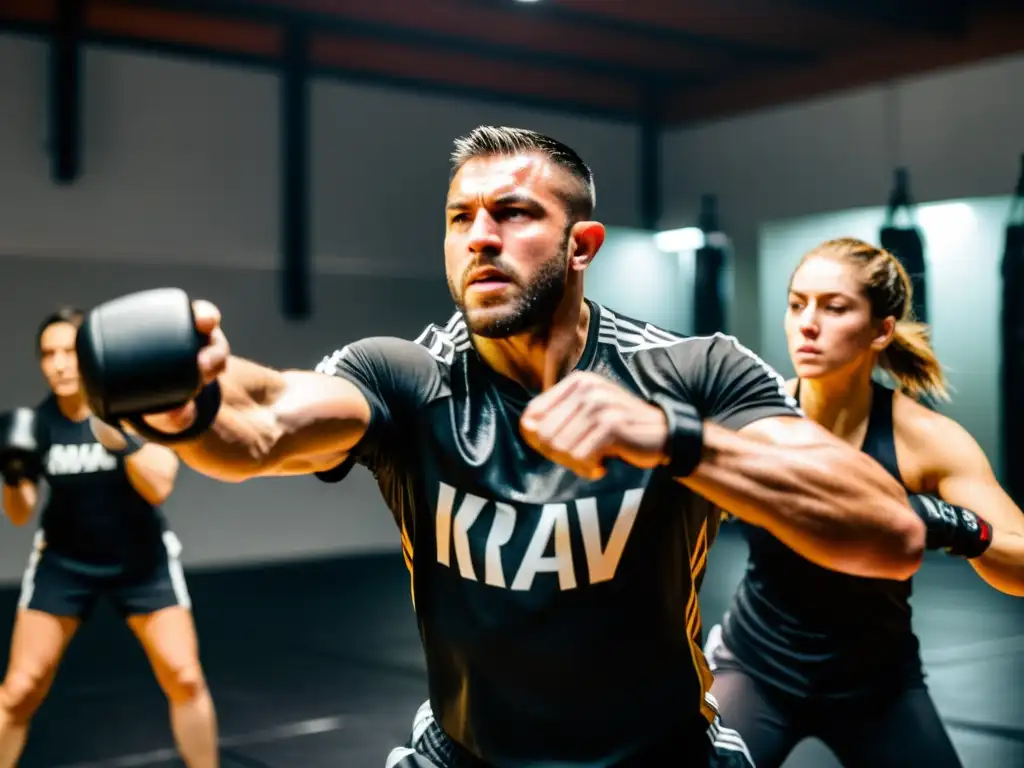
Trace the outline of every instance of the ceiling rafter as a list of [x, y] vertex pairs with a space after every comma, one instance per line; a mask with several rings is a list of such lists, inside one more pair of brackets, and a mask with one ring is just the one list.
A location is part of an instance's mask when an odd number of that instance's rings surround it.
[[[552, 0], [526, 4], [504, 0], [394, 0], [367, 3], [363, 0], [86, 0], [84, 39], [280, 68], [286, 31], [301, 27], [309, 41], [311, 72], [376, 82], [649, 123], [655, 113], [662, 122], [676, 124], [726, 115], [1024, 49], [1024, 12], [1004, 0], [852, 0], [689, 0], [682, 6], [662, 0]], [[52, 32], [57, 0], [2, 0], [0, 22], [7, 27]]]

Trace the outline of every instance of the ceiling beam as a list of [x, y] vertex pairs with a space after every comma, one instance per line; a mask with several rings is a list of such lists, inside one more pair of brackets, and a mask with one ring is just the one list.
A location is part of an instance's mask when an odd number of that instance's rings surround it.
[[883, 82], [940, 68], [959, 66], [992, 57], [1012, 54], [1024, 50], [1024, 9], [983, 11], [974, 19], [966, 39], [956, 42], [935, 38], [917, 38], [900, 45], [849, 50], [824, 61], [816, 67], [790, 72], [766, 72], [722, 83], [679, 89], [667, 97], [664, 109], [666, 123], [677, 126], [736, 115], [747, 111], [800, 101], [847, 89]]
[[548, 51], [535, 46], [516, 45], [417, 26], [413, 16], [407, 26], [374, 19], [373, 8], [355, 8], [344, 14], [308, 10], [291, 0], [258, 3], [251, 0], [105, 0], [105, 4], [127, 8], [149, 7], [195, 13], [227, 19], [237, 19], [292, 27], [302, 24], [311, 35], [335, 33], [346, 37], [448, 52], [456, 51], [491, 60], [536, 65], [578, 74], [604, 76], [644, 81], [654, 76], [670, 76], [682, 82], [694, 81], [694, 68], [713, 66], [718, 62], [705, 62], [695, 55], [691, 65], [685, 61], [678, 67], [667, 65], [665, 58], [642, 66], [606, 56], [593, 46], [579, 46], [580, 53], [567, 52], [574, 47], [563, 39]]
[[958, 38], [966, 35], [969, 23], [971, 6], [978, 7], [985, 4], [980, 0], [972, 4], [965, 0], [789, 0], [801, 6], [818, 11], [824, 11], [847, 17], [853, 20], [875, 22], [902, 32], [922, 34], [950, 38]]
[[[635, 122], [640, 104], [640, 93], [629, 80], [615, 80], [476, 59], [456, 53], [445, 55], [398, 45], [381, 52], [381, 43], [345, 39], [333, 34], [310, 38], [310, 75], [374, 86], [413, 90], [417, 93], [506, 104], [617, 121]], [[81, 42], [134, 51], [147, 51], [278, 71], [284, 54], [284, 29], [250, 22], [233, 22], [143, 8], [117, 9], [93, 4], [87, 11]], [[19, 15], [16, 1], [0, 7], [0, 29], [37, 35], [46, 40], [53, 32], [55, 16], [51, 7], [48, 18], [37, 12], [33, 0], [23, 0], [30, 12]]]
[[626, 79], [589, 75], [551, 69], [532, 64], [483, 59], [456, 50], [445, 52], [430, 49], [329, 35], [313, 37], [313, 59], [321, 64], [403, 77], [417, 77], [499, 93], [518, 94], [551, 99], [563, 99], [568, 103], [584, 103], [609, 109], [626, 110], [635, 114], [640, 104], [640, 93], [635, 83]]
[[220, 0], [241, 8], [259, 7], [304, 14], [316, 22], [361, 21], [412, 32], [427, 31], [485, 45], [510, 45], [525, 50], [553, 52], [586, 60], [599, 60], [627, 66], [640, 66], [664, 72], [708, 72], [736, 60], [725, 51], [701, 49], [683, 45], [677, 40], [656, 40], [649, 37], [628, 34], [614, 24], [582, 28], [578, 23], [531, 13], [509, 13], [503, 6], [493, 2], [477, 3], [466, 0], [391, 0], [376, 3], [347, 0]]
[[[633, 21], [712, 39], [725, 39], [769, 49], [803, 53], [807, 62], [838, 46], [847, 46], [853, 41], [891, 39], [897, 33], [879, 23], [845, 17], [816, 6], [798, 4], [802, 0], [689, 0], [673, 2], [660, 0], [544, 0], [569, 9], [598, 15], [612, 23]], [[304, 0], [326, 2], [339, 0]]]
[[682, 47], [688, 47], [707, 53], [725, 54], [733, 58], [749, 63], [796, 64], [807, 63], [809, 56], [807, 52], [675, 29], [660, 25], [607, 16], [598, 11], [585, 11], [575, 7], [571, 8], [553, 2], [523, 4], [512, 0], [457, 0], [468, 6], [500, 7], [509, 15], [520, 15], [568, 22], [576, 26], [580, 35], [586, 35], [588, 30], [612, 31], [619, 35], [629, 35]]

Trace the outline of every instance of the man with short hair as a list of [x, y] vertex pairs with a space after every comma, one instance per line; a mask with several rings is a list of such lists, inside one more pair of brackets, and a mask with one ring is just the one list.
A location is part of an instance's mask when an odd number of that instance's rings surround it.
[[[483, 127], [456, 141], [446, 209], [445, 266], [457, 312], [443, 325], [430, 325], [416, 340], [365, 338], [326, 356], [315, 371], [274, 371], [231, 355], [215, 306], [195, 302], [196, 328], [211, 338], [198, 357], [204, 383], [219, 381], [224, 403], [202, 435], [172, 446], [190, 467], [228, 482], [269, 475], [315, 474], [325, 481], [340, 481], [356, 461], [372, 470], [399, 527], [428, 669], [430, 699], [418, 715], [412, 740], [389, 757], [389, 766], [489, 766], [512, 768], [746, 765], [744, 742], [718, 722], [704, 658], [697, 596], [722, 509], [769, 531], [815, 563], [864, 576], [905, 579], [919, 567], [925, 534], [902, 489], [879, 465], [802, 417], [778, 374], [731, 337], [686, 338], [617, 313], [583, 297], [583, 273], [605, 241], [605, 226], [593, 220], [593, 174], [573, 150], [549, 137], [515, 128]], [[202, 412], [192, 405], [146, 419], [166, 432], [188, 429]]]

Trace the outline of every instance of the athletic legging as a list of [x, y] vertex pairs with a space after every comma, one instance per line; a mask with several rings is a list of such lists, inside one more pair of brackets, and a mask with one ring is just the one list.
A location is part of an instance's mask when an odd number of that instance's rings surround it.
[[818, 699], [800, 699], [755, 680], [732, 663], [715, 668], [712, 692], [718, 703], [724, 725], [739, 732], [748, 748], [756, 768], [779, 768], [798, 743], [809, 737], [816, 737], [826, 744], [845, 768], [961, 768], [961, 763], [941, 721], [926, 687], [921, 685], [878, 696], [871, 700], [825, 701]]

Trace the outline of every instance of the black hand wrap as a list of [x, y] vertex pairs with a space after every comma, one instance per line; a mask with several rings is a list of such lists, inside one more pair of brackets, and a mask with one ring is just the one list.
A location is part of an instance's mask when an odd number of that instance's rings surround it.
[[[199, 436], [213, 424], [221, 404], [221, 392], [217, 382], [203, 388], [196, 355], [209, 340], [197, 332], [189, 296], [179, 289], [158, 289], [131, 294], [100, 305], [91, 311], [77, 334], [76, 348], [83, 391], [94, 414], [109, 425], [125, 420], [141, 435], [154, 442], [169, 443], [183, 442]], [[196, 407], [195, 421], [181, 433], [165, 433], [150, 426], [142, 416], [180, 409], [191, 401]]]
[[689, 404], [658, 394], [651, 397], [651, 402], [663, 411], [668, 423], [668, 438], [666, 446], [667, 467], [673, 477], [687, 477], [694, 471], [701, 461], [703, 452], [703, 421], [696, 409]]
[[0, 472], [6, 485], [16, 488], [23, 479], [35, 481], [42, 471], [42, 457], [36, 433], [36, 419], [34, 410], [26, 408], [19, 408], [0, 414]]
[[974, 512], [948, 503], [934, 496], [919, 494], [909, 496], [911, 507], [926, 525], [926, 550], [944, 549], [950, 555], [971, 559], [981, 556], [990, 546], [992, 539], [992, 528], [990, 524]]
[[195, 408], [195, 417], [193, 422], [183, 431], [176, 433], [165, 433], [149, 425], [140, 415], [125, 417], [126, 421], [142, 436], [154, 442], [171, 444], [184, 442], [199, 437], [211, 427], [217, 418], [222, 402], [222, 397], [219, 382], [215, 380], [200, 390], [193, 401]]

